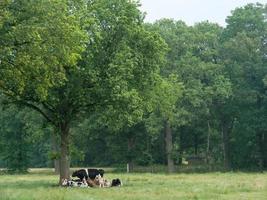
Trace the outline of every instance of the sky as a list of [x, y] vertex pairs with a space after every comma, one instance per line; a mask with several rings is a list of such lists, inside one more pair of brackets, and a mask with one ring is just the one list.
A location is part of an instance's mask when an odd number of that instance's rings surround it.
[[213, 22], [219, 23], [221, 26], [225, 26], [225, 20], [227, 16], [231, 15], [231, 10], [233, 10], [237, 7], [243, 6], [249, 3], [253, 3], [258, 2], [263, 4], [267, 4], [267, 0], [140, 0], [142, 5], [141, 10], [147, 13], [145, 20], [147, 22], [153, 22], [158, 19], [165, 18], [171, 18], [177, 20], [181, 20], [185, 21], [188, 25], [192, 25], [197, 22], [200, 22], [206, 20]]

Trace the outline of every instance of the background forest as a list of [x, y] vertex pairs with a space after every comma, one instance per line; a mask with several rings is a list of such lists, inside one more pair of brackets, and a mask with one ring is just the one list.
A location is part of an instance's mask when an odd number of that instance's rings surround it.
[[226, 20], [227, 26], [223, 27], [207, 21], [188, 26], [182, 21], [163, 19], [152, 23], [144, 23], [144, 14], [140, 12], [138, 2], [121, 0], [59, 1], [20, 1], [2, 0], [0, 6], [0, 167], [16, 171], [25, 171], [30, 167], [56, 167], [63, 178], [68, 172], [68, 167], [89, 166], [110, 166], [126, 170], [126, 162], [130, 171], [135, 170], [135, 166], [149, 166], [149, 170], [153, 170], [152, 166], [166, 165], [169, 173], [184, 168], [196, 170], [266, 170], [267, 164], [267, 6], [260, 4], [249, 4], [241, 8], [236, 8]]

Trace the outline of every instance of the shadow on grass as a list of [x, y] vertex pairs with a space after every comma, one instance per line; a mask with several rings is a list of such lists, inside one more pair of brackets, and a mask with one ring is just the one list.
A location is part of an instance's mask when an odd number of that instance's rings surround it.
[[40, 188], [59, 188], [59, 187], [56, 183], [40, 181], [32, 181], [26, 180], [28, 181], [24, 181], [10, 182], [5, 184], [1, 183], [0, 184], [0, 188], [3, 189], [30, 189], [32, 190]]

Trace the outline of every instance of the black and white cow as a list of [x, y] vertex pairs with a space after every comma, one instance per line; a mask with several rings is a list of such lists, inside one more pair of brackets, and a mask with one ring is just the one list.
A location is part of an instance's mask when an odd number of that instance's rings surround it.
[[102, 169], [79, 169], [81, 170], [74, 171], [72, 175], [72, 177], [78, 177], [80, 181], [86, 181], [89, 187], [115, 187], [122, 186], [122, 183], [120, 179], [113, 179], [111, 182], [103, 178], [104, 174], [104, 170]]
[[87, 181], [88, 179], [89, 177], [92, 181], [93, 180], [95, 179], [97, 175], [100, 175], [103, 179], [104, 171], [103, 169], [79, 169], [81, 170], [74, 171], [72, 175], [72, 177], [78, 177], [81, 181], [85, 178]]
[[86, 187], [87, 189], [88, 185], [87, 182], [84, 178], [82, 181], [78, 180], [70, 180], [64, 179], [62, 182], [62, 186], [71, 187]]
[[113, 179], [111, 183], [111, 187], [119, 187], [123, 185], [121, 180], [117, 178], [118, 179]]

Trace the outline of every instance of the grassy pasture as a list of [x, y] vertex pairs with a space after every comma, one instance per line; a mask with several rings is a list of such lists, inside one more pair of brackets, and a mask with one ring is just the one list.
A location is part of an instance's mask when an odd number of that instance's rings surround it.
[[110, 173], [106, 173], [106, 178], [110, 179], [119, 177], [123, 181], [124, 185], [120, 188], [106, 188], [102, 189], [94, 188], [61, 188], [57, 186], [58, 176], [54, 175], [50, 172], [46, 170], [33, 170], [29, 174], [19, 175], [0, 175], [0, 199], [3, 200], [107, 200], [173, 200], [182, 199], [187, 200], [206, 199], [210, 199], [257, 200], [267, 200], [267, 173], [217, 173], [195, 174], [177, 174], [173, 175], [144, 173], [136, 174]]

